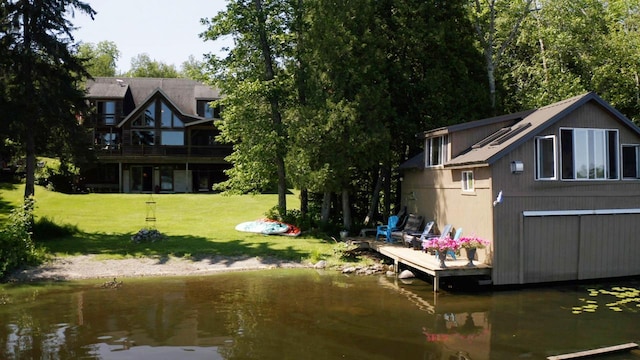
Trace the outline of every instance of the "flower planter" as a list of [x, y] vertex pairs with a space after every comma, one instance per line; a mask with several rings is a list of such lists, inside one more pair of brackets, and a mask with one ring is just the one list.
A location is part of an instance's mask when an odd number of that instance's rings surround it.
[[473, 262], [473, 261], [475, 258], [477, 250], [477, 248], [473, 247], [475, 248], [466, 248], [467, 258], [469, 262], [468, 261], [467, 266], [475, 266]]

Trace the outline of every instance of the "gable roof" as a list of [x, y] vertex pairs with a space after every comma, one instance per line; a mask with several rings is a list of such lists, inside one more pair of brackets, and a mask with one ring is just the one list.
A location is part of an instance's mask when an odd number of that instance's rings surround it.
[[[493, 134], [473, 146], [465, 152], [444, 164], [445, 167], [480, 166], [491, 165], [514, 149], [530, 139], [542, 130], [556, 123], [581, 106], [592, 101], [596, 103], [625, 125], [640, 135], [640, 129], [617, 110], [593, 92], [589, 92], [528, 112], [518, 113], [526, 115], [502, 134]], [[425, 133], [428, 137], [431, 133]], [[478, 126], [483, 126], [480, 122]], [[466, 128], [474, 124], [469, 124]]]
[[194, 80], [178, 78], [135, 78], [97, 77], [87, 82], [87, 97], [98, 99], [124, 99], [128, 91], [131, 95], [135, 109], [131, 112], [136, 112], [141, 107], [160, 89], [165, 97], [183, 114], [189, 116], [198, 118], [196, 104], [197, 100], [212, 100], [221, 98], [221, 94], [218, 90], [205, 85]]

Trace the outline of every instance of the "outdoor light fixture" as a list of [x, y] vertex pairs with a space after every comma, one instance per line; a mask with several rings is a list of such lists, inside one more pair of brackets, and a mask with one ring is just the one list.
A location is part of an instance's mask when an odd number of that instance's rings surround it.
[[524, 170], [524, 165], [522, 161], [512, 161], [510, 164], [510, 166], [512, 174], [521, 174]]

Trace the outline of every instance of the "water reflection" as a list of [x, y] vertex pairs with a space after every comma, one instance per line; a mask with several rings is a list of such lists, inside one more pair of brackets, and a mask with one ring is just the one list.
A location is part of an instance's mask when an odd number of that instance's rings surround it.
[[[640, 338], [637, 312], [631, 311], [632, 307], [620, 307], [622, 311], [575, 312], [576, 305], [595, 291], [593, 286], [554, 287], [514, 291], [486, 292], [470, 294], [445, 292], [433, 294], [430, 284], [417, 280], [405, 284], [394, 278], [378, 277], [347, 277], [331, 273], [318, 273], [307, 270], [275, 270], [203, 277], [152, 279], [126, 279], [119, 289], [103, 289], [98, 281], [0, 287], [0, 359], [155, 359], [159, 358], [210, 359], [349, 359], [511, 359], [515, 358], [544, 359], [550, 355], [635, 341]], [[619, 284], [628, 300], [639, 283]], [[595, 289], [601, 295], [613, 290], [609, 286]]]

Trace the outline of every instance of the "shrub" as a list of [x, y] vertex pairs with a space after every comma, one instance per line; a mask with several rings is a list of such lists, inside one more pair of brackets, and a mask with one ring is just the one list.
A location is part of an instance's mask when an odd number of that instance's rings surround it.
[[25, 200], [23, 206], [12, 210], [5, 228], [0, 233], [0, 277], [4, 277], [11, 271], [25, 265], [30, 265], [37, 264], [40, 260], [40, 256], [33, 243], [31, 230], [33, 222], [34, 199], [30, 198]]

